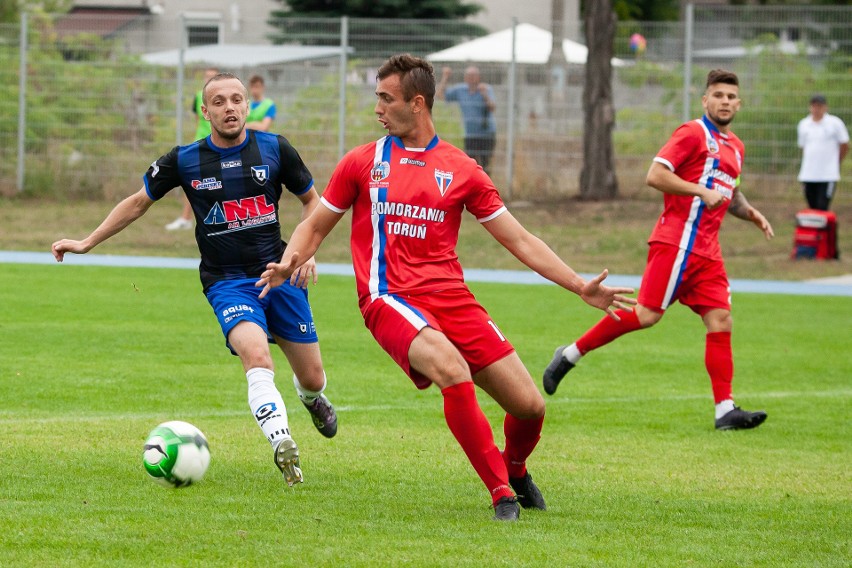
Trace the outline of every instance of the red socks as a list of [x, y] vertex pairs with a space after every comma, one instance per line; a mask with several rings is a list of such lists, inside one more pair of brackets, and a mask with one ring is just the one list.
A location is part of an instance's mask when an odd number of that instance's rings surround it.
[[714, 398], [716, 404], [724, 400], [732, 399], [733, 363], [731, 341], [731, 332], [714, 332], [706, 334], [705, 365], [710, 377]]
[[588, 352], [602, 346], [627, 333], [640, 329], [641, 326], [635, 311], [630, 311], [619, 309], [614, 312], [621, 318], [621, 321], [616, 321], [608, 316], [603, 318], [576, 341], [576, 345], [581, 354], [584, 355]]
[[495, 444], [491, 427], [476, 398], [474, 384], [470, 382], [463, 382], [445, 388], [441, 391], [444, 398], [444, 415], [450, 430], [461, 446], [475, 470], [490, 492], [494, 503], [502, 497], [510, 497], [515, 494], [508, 485], [508, 474], [503, 458]]
[[[705, 365], [710, 377], [715, 403], [732, 398], [733, 361], [731, 343], [731, 332], [715, 332], [706, 334]], [[603, 318], [576, 341], [576, 348], [584, 355], [590, 351], [600, 347], [627, 333], [640, 329], [641, 325], [635, 312], [620, 309], [616, 311], [622, 321], [616, 321], [608, 317]]]
[[526, 476], [526, 468], [525, 461], [534, 450], [541, 436], [544, 416], [538, 418], [523, 420], [506, 413], [504, 424], [504, 431], [506, 442], [503, 458], [510, 478], [520, 478]]

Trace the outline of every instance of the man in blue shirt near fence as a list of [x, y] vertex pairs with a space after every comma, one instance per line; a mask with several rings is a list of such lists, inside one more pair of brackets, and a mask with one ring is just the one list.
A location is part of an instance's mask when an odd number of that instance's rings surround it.
[[448, 87], [447, 86], [451, 73], [449, 66], [443, 69], [442, 78], [436, 89], [436, 97], [447, 102], [457, 102], [460, 106], [464, 127], [464, 151], [472, 158], [488, 173], [496, 141], [496, 124], [494, 113], [496, 107], [493, 88], [481, 80], [479, 69], [470, 65], [464, 72], [464, 82]]

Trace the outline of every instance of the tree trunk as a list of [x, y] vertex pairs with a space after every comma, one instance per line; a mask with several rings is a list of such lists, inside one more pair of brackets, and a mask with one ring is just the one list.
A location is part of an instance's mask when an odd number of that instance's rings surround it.
[[612, 9], [612, 0], [596, 0], [586, 3], [585, 26], [588, 55], [586, 65], [586, 78], [583, 96], [584, 122], [584, 150], [583, 167], [580, 179], [580, 195], [582, 199], [591, 200], [615, 199], [619, 190], [615, 173], [612, 134], [615, 118], [611, 85], [613, 46], [616, 24], [616, 16]]

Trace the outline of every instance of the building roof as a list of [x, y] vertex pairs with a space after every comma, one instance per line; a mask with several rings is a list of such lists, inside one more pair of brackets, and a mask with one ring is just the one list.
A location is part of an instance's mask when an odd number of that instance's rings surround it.
[[[341, 52], [341, 47], [289, 45], [214, 44], [192, 47], [184, 50], [184, 64], [204, 64], [215, 65], [227, 68], [233, 68], [245, 66], [257, 66], [300, 61], [339, 57]], [[151, 64], [170, 66], [177, 66], [179, 62], [179, 49], [169, 50], [149, 53], [142, 56], [143, 60]]]
[[122, 7], [91, 6], [87, 7], [73, 7], [68, 13], [57, 20], [55, 28], [58, 34], [62, 36], [83, 33], [93, 33], [105, 37], [111, 36], [138, 18], [150, 15], [149, 9], [144, 7]]

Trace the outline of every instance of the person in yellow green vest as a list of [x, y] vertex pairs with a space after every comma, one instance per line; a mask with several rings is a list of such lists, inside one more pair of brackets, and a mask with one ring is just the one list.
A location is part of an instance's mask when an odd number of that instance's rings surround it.
[[249, 112], [247, 117], [246, 128], [261, 131], [269, 131], [276, 114], [276, 105], [272, 99], [265, 97], [265, 83], [263, 77], [259, 75], [253, 75], [249, 80], [249, 93], [251, 98]]
[[[218, 68], [212, 67], [205, 69], [202, 89], [198, 90], [195, 95], [192, 102], [191, 110], [196, 116], [197, 123], [194, 140], [205, 138], [211, 134], [211, 128], [210, 121], [205, 118], [201, 109], [203, 103], [202, 96], [202, 91], [203, 87], [208, 81], [219, 73]], [[166, 230], [172, 231], [177, 230], [191, 229], [194, 227], [192, 210], [188, 200], [183, 196], [183, 208], [180, 216], [165, 226]]]
[[194, 140], [205, 138], [211, 134], [211, 128], [210, 121], [205, 118], [201, 109], [203, 103], [202, 96], [202, 91], [203, 87], [212, 77], [216, 76], [219, 72], [218, 68], [210, 67], [205, 70], [202, 88], [196, 92], [193, 102], [192, 111], [196, 116], [197, 124], [195, 136]]

